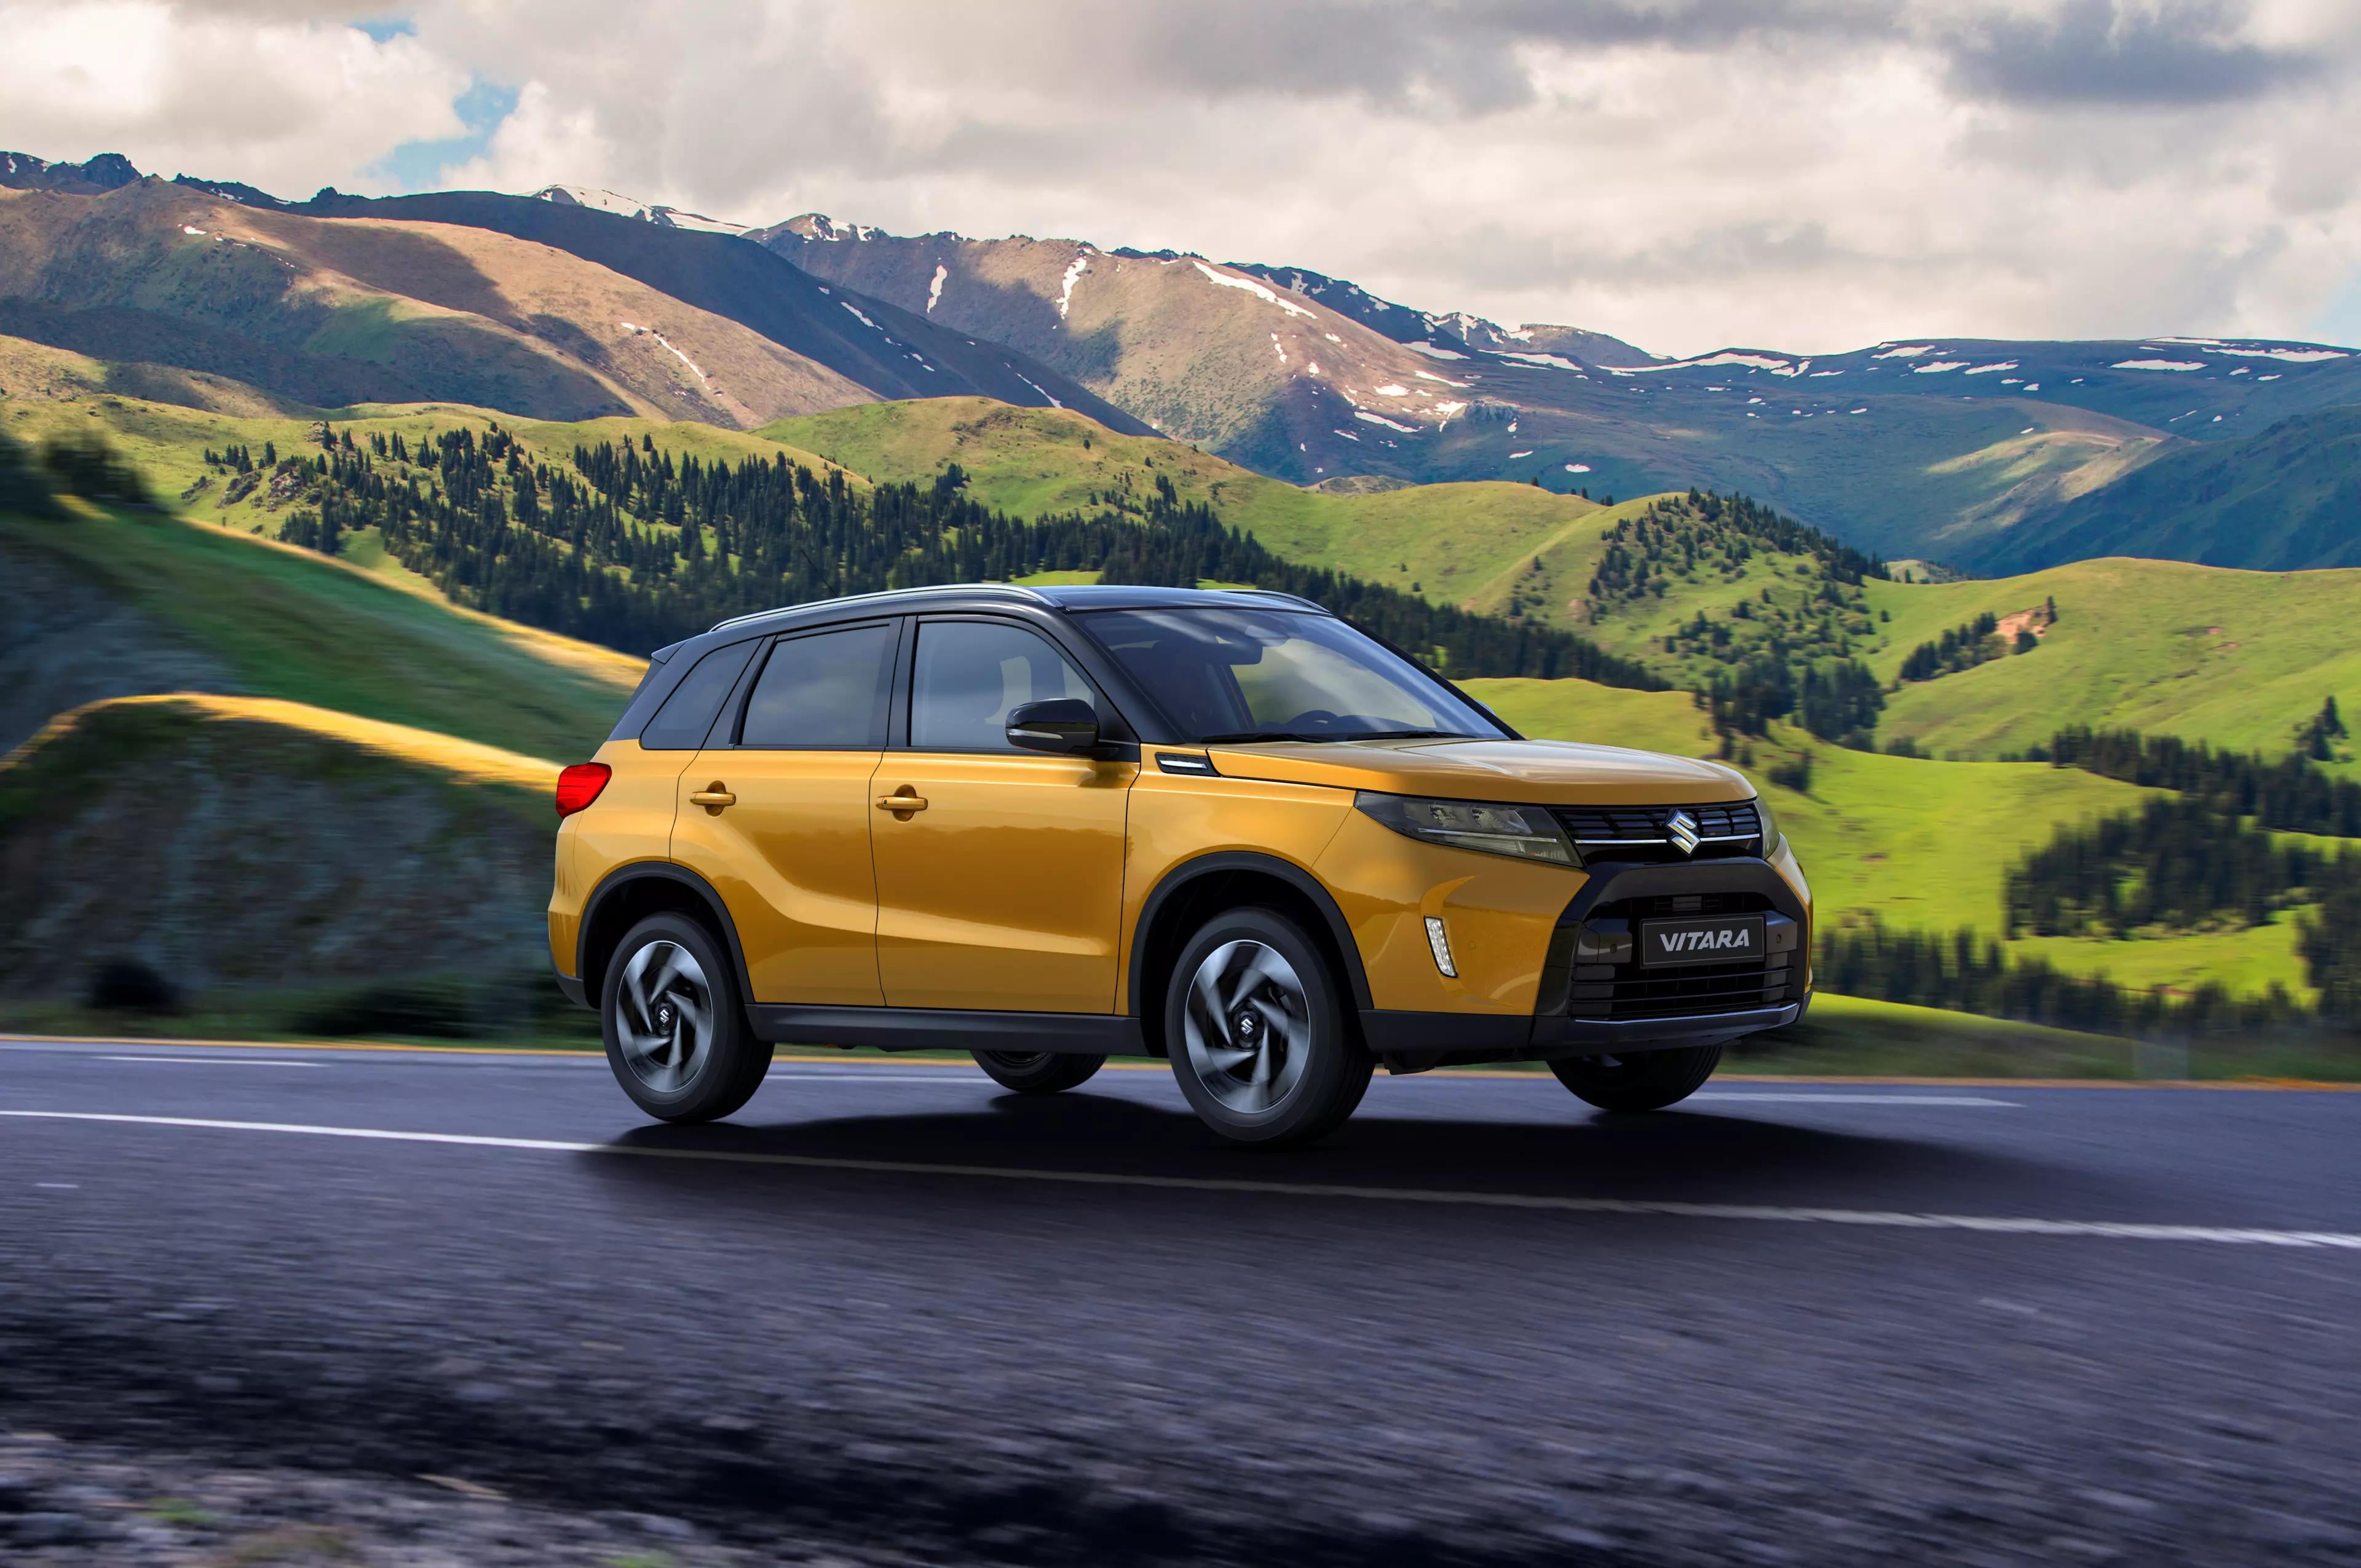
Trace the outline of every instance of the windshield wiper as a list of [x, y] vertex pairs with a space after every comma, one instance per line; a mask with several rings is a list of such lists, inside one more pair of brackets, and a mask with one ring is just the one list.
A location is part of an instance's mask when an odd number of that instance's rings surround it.
[[1199, 737], [1200, 744], [1217, 744], [1278, 740], [1323, 743], [1428, 738], [1474, 739], [1461, 732], [1422, 729], [1312, 733], [1275, 730], [1262, 730]]
[[1276, 740], [1312, 742], [1323, 742], [1356, 738], [1343, 735], [1324, 735], [1277, 730], [1259, 730], [1198, 737], [1198, 744], [1218, 744]]

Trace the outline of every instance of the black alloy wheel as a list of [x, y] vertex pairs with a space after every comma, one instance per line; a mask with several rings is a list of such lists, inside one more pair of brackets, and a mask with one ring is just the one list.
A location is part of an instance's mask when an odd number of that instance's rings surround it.
[[1022, 1093], [1053, 1093], [1077, 1087], [1096, 1074], [1107, 1059], [1104, 1055], [1035, 1052], [1026, 1053], [976, 1049], [972, 1053], [980, 1067], [1000, 1086]]
[[1688, 1097], [1706, 1082], [1718, 1066], [1723, 1049], [1719, 1044], [1694, 1047], [1675, 1047], [1637, 1052], [1628, 1055], [1560, 1058], [1549, 1062], [1550, 1069], [1568, 1090], [1589, 1104], [1615, 1113], [1642, 1113], [1661, 1110]]
[[1292, 920], [1273, 909], [1248, 906], [1217, 915], [1199, 928], [1179, 953], [1165, 998], [1164, 1038], [1175, 1078], [1198, 1115], [1217, 1134], [1235, 1142], [1269, 1146], [1308, 1143], [1335, 1129], [1348, 1118], [1367, 1091], [1375, 1062], [1354, 1037], [1336, 979], [1325, 956]]
[[601, 1021], [608, 1058], [620, 1085], [641, 1110], [667, 1122], [694, 1123], [726, 1117], [742, 1107], [761, 1084], [771, 1064], [771, 1047], [754, 1038], [738, 994], [732, 966], [726, 949], [703, 925], [682, 915], [666, 913], [643, 919], [627, 934], [609, 959], [601, 990]]

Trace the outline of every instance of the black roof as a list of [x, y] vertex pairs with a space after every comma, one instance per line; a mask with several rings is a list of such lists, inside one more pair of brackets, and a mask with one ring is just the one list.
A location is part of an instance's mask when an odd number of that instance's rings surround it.
[[1246, 609], [1286, 609], [1328, 614], [1325, 609], [1308, 599], [1270, 590], [1216, 590], [1128, 585], [1072, 585], [1038, 587], [1006, 584], [960, 584], [883, 591], [817, 601], [744, 615], [719, 623], [704, 633], [656, 651], [651, 658], [662, 664], [682, 647], [708, 641], [725, 630], [748, 637], [836, 619], [845, 615], [1022, 606], [1058, 610], [1074, 610], [1219, 606]]

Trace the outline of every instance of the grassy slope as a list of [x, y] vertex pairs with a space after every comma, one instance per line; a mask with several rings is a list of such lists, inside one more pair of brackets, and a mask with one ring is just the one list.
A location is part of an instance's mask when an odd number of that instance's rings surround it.
[[172, 626], [222, 661], [247, 694], [296, 701], [563, 761], [588, 752], [610, 728], [643, 666], [624, 655], [453, 608], [303, 551], [243, 536], [225, 529], [167, 519], [109, 517], [54, 524], [0, 519], [0, 530], [63, 556], [136, 607]]
[[[1998, 936], [2005, 868], [2064, 824], [2124, 808], [2149, 793], [2126, 784], [2044, 764], [1944, 762], [1860, 753], [1813, 744], [1815, 766], [1809, 796], [1755, 778], [1806, 868], [1823, 919], [1872, 913], [1894, 926], [1949, 932], [1963, 925]], [[2308, 995], [2290, 924], [2282, 922], [2257, 929], [2128, 942], [2058, 938], [2020, 940], [2012, 952], [2043, 957], [2070, 973], [2108, 974], [2124, 984], [2187, 987], [2210, 978], [2244, 993], [2259, 993], [2275, 981]], [[1633, 746], [1686, 755], [1712, 755], [1713, 740], [1686, 695], [1629, 692], [1574, 680], [1473, 680], [1466, 688], [1527, 734]], [[1801, 748], [1805, 736], [1783, 733], [1790, 748]], [[1765, 746], [1757, 760], [1766, 765], [1774, 756]]]
[[1880, 737], [1911, 737], [1934, 754], [1985, 758], [2042, 743], [2062, 725], [2126, 726], [2278, 753], [2290, 745], [2292, 729], [2333, 693], [2344, 706], [2361, 698], [2361, 646], [2350, 635], [2354, 606], [2361, 601], [2361, 570], [2259, 574], [2158, 561], [2111, 559], [2079, 563], [2021, 577], [1941, 585], [1871, 585], [1870, 600], [1894, 616], [1874, 667], [1890, 678], [1910, 649], [1988, 609], [2003, 616], [2057, 598], [2060, 619], [2037, 652], [1905, 688], [1890, 698]]
[[511, 803], [522, 799], [536, 807], [554, 784], [559, 767], [552, 762], [438, 731], [410, 727], [284, 699], [183, 692], [119, 697], [89, 704], [59, 717], [0, 762], [0, 767], [28, 770], [18, 778], [37, 777], [95, 728], [137, 736], [172, 731], [176, 724], [258, 726], [276, 740], [304, 745], [321, 743], [375, 761], [426, 771], [456, 785], [493, 786]]
[[822, 455], [877, 482], [929, 477], [955, 461], [970, 475], [970, 493], [984, 504], [1022, 517], [1089, 508], [1092, 491], [1152, 494], [1159, 477], [1170, 477], [1181, 499], [1208, 501], [1230, 525], [1245, 528], [1285, 558], [1334, 567], [1442, 602], [1471, 600], [1495, 592], [1536, 552], [1597, 531], [1582, 525], [1599, 510], [1583, 499], [1502, 482], [1435, 485], [1356, 497], [1320, 494], [1259, 475], [1177, 443], [1116, 434], [1071, 411], [1015, 409], [976, 398], [866, 405], [773, 423], [758, 433]]
[[[319, 415], [255, 417], [117, 395], [63, 389], [77, 383], [60, 383], [58, 395], [0, 401], [0, 428], [27, 444], [36, 444], [63, 430], [99, 427], [148, 477], [153, 490], [169, 503], [205, 473], [202, 451], [245, 444], [260, 458], [265, 442], [275, 443], [280, 456], [317, 452], [308, 445]], [[654, 436], [664, 449], [709, 460], [772, 459], [782, 453], [782, 443], [700, 423], [619, 417], [568, 422], [519, 420], [494, 411], [455, 404], [371, 405], [325, 411], [334, 426], [363, 444], [370, 433], [401, 433], [411, 444], [430, 433], [497, 422], [547, 462], [566, 464], [577, 444]], [[215, 475], [212, 488], [181, 506], [187, 513], [219, 521], [220, 477]], [[784, 455], [823, 473], [831, 466], [825, 457], [789, 444]], [[244, 525], [263, 520], [258, 494], [236, 510]], [[105, 367], [86, 360], [80, 374], [97, 375]], [[19, 346], [18, 340], [0, 338], [0, 349]]]

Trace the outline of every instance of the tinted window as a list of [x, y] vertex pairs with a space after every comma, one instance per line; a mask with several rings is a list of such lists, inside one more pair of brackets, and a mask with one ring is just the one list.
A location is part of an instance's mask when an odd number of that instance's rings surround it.
[[641, 733], [642, 746], [653, 750], [693, 750], [702, 747], [724, 702], [759, 643], [751, 641], [709, 651], [701, 658], [672, 693]]
[[788, 639], [774, 645], [749, 699], [741, 733], [742, 745], [753, 747], [873, 751], [883, 747], [895, 638], [892, 625], [874, 625]]
[[945, 621], [925, 623], [919, 629], [911, 715], [911, 744], [914, 749], [1017, 751], [1005, 739], [1005, 725], [1012, 708], [1031, 701], [1069, 696], [1095, 701], [1089, 683], [1048, 641], [1028, 630], [1004, 623]]

